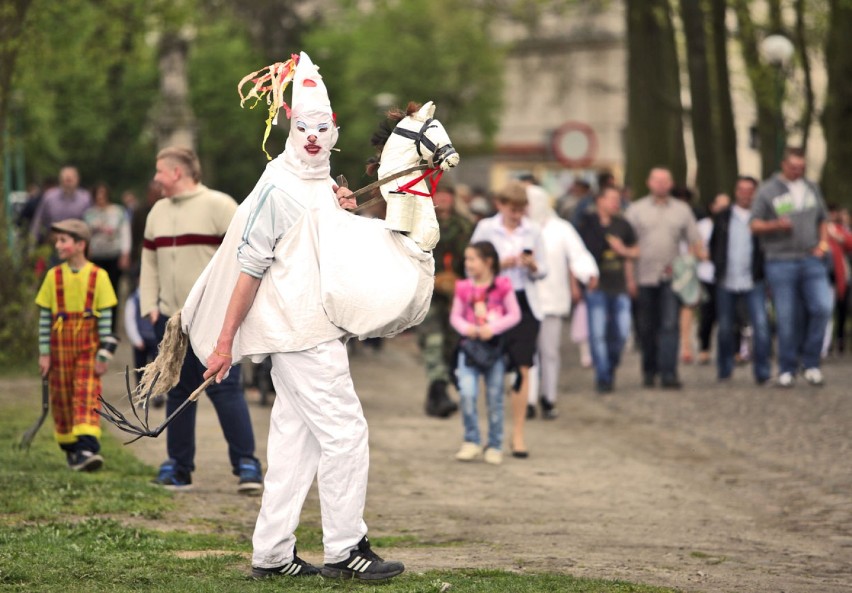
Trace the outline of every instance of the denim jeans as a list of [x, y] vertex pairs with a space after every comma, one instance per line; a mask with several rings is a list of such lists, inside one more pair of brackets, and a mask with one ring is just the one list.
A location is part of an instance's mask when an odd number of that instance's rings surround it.
[[749, 318], [753, 333], [753, 370], [755, 381], [761, 383], [769, 379], [771, 374], [770, 351], [770, 343], [771, 339], [766, 308], [766, 295], [764, 282], [756, 282], [752, 290], [739, 292], [729, 291], [720, 284], [716, 290], [717, 348], [717, 368], [718, 378], [723, 379], [729, 378], [733, 373], [735, 353], [739, 346], [736, 342], [735, 321], [738, 301], [743, 298], [747, 306]]
[[598, 384], [609, 384], [613, 382], [615, 369], [618, 367], [624, 345], [630, 330], [631, 320], [631, 302], [627, 293], [609, 294], [598, 290], [586, 291], [585, 298], [588, 310], [589, 334], [590, 347]]
[[485, 373], [472, 366], [467, 366], [464, 353], [460, 352], [456, 372], [459, 389], [464, 431], [464, 441], [479, 444], [481, 443], [477, 406], [480, 376], [484, 376], [485, 382], [487, 407], [488, 411], [488, 448], [502, 450], [504, 415], [504, 382], [505, 366], [503, 358], [498, 359]]
[[[228, 445], [229, 457], [234, 473], [238, 474], [240, 459], [251, 459], [257, 461], [254, 455], [255, 443], [249, 412], [242, 387], [240, 367], [237, 365], [232, 367], [227, 378], [218, 384], [212, 383], [205, 391], [215, 407], [219, 422]], [[194, 471], [196, 411], [197, 405], [190, 405], [174, 419], [167, 429], [167, 451], [169, 458], [175, 460], [179, 471], [190, 472]], [[181, 370], [179, 383], [167, 394], [166, 413], [168, 415], [178, 408], [203, 381], [203, 374], [206, 369], [189, 345]], [[162, 315], [155, 326], [155, 332], [161, 341], [166, 321]]]
[[677, 380], [677, 356], [679, 348], [679, 316], [681, 305], [669, 282], [663, 282], [653, 286], [640, 286], [638, 300], [638, 325], [640, 336], [642, 367], [643, 375], [648, 378], [659, 374], [664, 381]]
[[769, 260], [765, 262], [766, 278], [771, 291], [777, 320], [778, 348], [778, 364], [780, 373], [797, 373], [800, 361], [804, 368], [819, 368], [822, 344], [826, 328], [832, 313], [833, 298], [824, 261], [814, 256], [808, 256], [802, 259], [788, 260]]

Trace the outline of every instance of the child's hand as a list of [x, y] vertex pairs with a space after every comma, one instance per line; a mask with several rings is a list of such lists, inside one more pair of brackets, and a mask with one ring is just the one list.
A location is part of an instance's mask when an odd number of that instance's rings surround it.
[[108, 366], [108, 361], [96, 361], [94, 371], [95, 375], [99, 377], [106, 373]]
[[472, 339], [477, 339], [479, 336], [479, 329], [478, 327], [474, 325], [470, 325], [468, 328], [467, 333], [467, 337], [471, 338]]
[[494, 336], [494, 332], [490, 326], [486, 324], [479, 328], [479, 338], [484, 341], [488, 341]]
[[42, 377], [46, 377], [48, 375], [50, 368], [50, 355], [40, 355], [38, 361], [40, 372]]

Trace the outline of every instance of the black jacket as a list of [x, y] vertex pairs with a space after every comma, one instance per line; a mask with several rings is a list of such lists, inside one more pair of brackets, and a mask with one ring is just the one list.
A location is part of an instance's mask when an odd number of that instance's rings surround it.
[[[717, 283], [724, 281], [727, 268], [728, 246], [730, 223], [732, 215], [732, 208], [727, 208], [713, 217], [713, 231], [710, 238], [709, 247], [709, 255], [715, 267], [715, 279]], [[756, 282], [764, 279], [764, 255], [759, 243], [757, 236], [752, 233], [752, 279]]]

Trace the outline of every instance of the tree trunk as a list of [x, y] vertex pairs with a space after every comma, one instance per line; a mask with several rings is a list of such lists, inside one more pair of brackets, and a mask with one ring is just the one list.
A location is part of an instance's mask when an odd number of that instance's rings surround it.
[[852, 135], [852, 35], [852, 5], [844, 0], [831, 0], [830, 5], [829, 31], [827, 37], [826, 50], [828, 79], [823, 124], [827, 148], [826, 162], [823, 172], [822, 187], [828, 201], [852, 205], [852, 169], [849, 165], [852, 160], [852, 144], [849, 140]]
[[649, 172], [655, 165], [671, 168], [676, 184], [685, 184], [686, 162], [683, 132], [683, 110], [680, 97], [681, 87], [670, 4], [668, 0], [626, 0], [628, 62], [627, 181], [637, 198], [647, 193], [646, 180]]
[[[739, 39], [743, 57], [754, 94], [757, 108], [757, 129], [762, 168], [760, 175], [766, 177], [778, 168], [778, 148], [786, 143], [786, 134], [784, 129], [782, 112], [784, 83], [783, 74], [763, 62], [759, 53], [756, 27], [751, 17], [749, 0], [732, 0], [739, 25]], [[770, 2], [771, 14], [774, 21], [777, 17], [774, 8], [777, 2]]]
[[815, 109], [815, 100], [805, 27], [805, 0], [796, 0], [794, 5], [796, 17], [795, 28], [793, 39], [801, 64], [803, 72], [805, 92], [805, 103], [799, 125], [802, 135], [801, 148], [806, 151], [808, 145], [810, 129]]
[[739, 173], [737, 151], [737, 141], [730, 89], [730, 79], [728, 67], [728, 53], [727, 49], [728, 33], [726, 22], [727, 2], [723, 0], [704, 0], [705, 11], [709, 8], [712, 52], [711, 53], [713, 65], [711, 75], [715, 111], [714, 126], [718, 133], [716, 146], [717, 154], [717, 162], [720, 186], [731, 192]]
[[7, 230], [6, 225], [2, 224], [5, 218], [7, 181], [6, 176], [6, 152], [7, 126], [10, 110], [11, 88], [18, 54], [24, 34], [24, 27], [27, 13], [32, 4], [32, 0], [4, 0], [4, 5], [0, 11], [0, 191], [3, 195], [3, 204], [0, 213], [0, 224], [3, 232]]
[[686, 52], [691, 100], [691, 116], [693, 139], [697, 162], [697, 186], [700, 200], [708, 204], [720, 190], [719, 172], [716, 160], [718, 139], [718, 134], [713, 122], [712, 96], [705, 28], [705, 16], [702, 9], [702, 0], [681, 0], [680, 5], [686, 43]]
[[196, 131], [195, 120], [189, 100], [189, 85], [187, 73], [187, 60], [189, 44], [178, 31], [168, 31], [163, 33], [160, 43], [159, 59], [160, 81], [160, 98], [155, 111], [154, 124], [157, 134], [158, 149], [170, 146], [176, 146], [195, 149]]

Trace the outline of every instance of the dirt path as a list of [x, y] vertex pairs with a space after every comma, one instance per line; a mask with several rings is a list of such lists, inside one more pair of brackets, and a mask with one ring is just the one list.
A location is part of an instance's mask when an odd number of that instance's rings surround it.
[[[425, 384], [413, 338], [407, 335], [388, 342], [378, 355], [361, 348], [352, 357], [352, 372], [371, 428], [371, 461], [367, 519], [373, 534], [410, 535], [435, 547], [384, 550], [416, 571], [438, 568], [481, 567], [533, 571], [562, 571], [577, 575], [668, 585], [688, 591], [842, 592], [852, 589], [852, 464], [850, 460], [852, 417], [852, 358], [829, 361], [825, 368], [828, 384], [824, 389], [800, 387], [790, 391], [754, 387], [743, 367], [732, 383], [719, 387], [712, 367], [688, 367], [682, 371], [687, 389], [678, 393], [639, 389], [637, 356], [627, 355], [616, 394], [602, 398], [592, 393], [592, 372], [579, 369], [575, 352], [566, 351], [557, 421], [532, 420], [528, 429], [529, 460], [507, 459], [501, 467], [458, 463], [451, 459], [461, 440], [461, 418], [444, 421], [425, 417], [421, 411]], [[168, 522], [172, 525], [250, 535], [260, 500], [238, 496], [212, 405], [203, 401], [199, 409], [196, 490], [182, 496], [181, 510]], [[258, 406], [256, 393], [248, 392], [260, 456], [264, 461], [269, 409]], [[165, 442], [162, 438], [132, 444], [135, 453], [155, 466], [165, 457]], [[306, 504], [303, 522], [320, 525], [315, 489]], [[119, 376], [110, 376], [106, 393], [121, 393]]]

